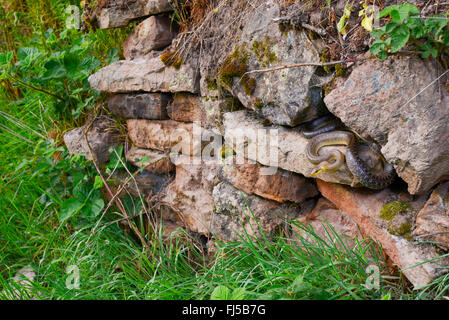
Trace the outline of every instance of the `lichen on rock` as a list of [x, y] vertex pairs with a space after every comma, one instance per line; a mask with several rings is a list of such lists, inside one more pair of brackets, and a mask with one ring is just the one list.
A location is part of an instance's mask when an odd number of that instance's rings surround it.
[[407, 203], [400, 201], [395, 201], [388, 203], [383, 206], [379, 214], [379, 217], [385, 220], [390, 221], [397, 215], [401, 213], [406, 213], [411, 210], [411, 206]]

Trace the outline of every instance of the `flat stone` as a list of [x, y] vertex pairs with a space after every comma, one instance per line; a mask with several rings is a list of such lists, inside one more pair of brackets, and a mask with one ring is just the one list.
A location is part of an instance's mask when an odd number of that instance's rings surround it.
[[[246, 110], [225, 113], [223, 117], [224, 135], [226, 146], [231, 148], [236, 154], [235, 159], [229, 160], [239, 164], [244, 163], [244, 158], [256, 161], [263, 165], [271, 167], [277, 167], [289, 171], [299, 173], [306, 177], [313, 177], [312, 173], [316, 166], [310, 162], [306, 156], [305, 151], [309, 140], [303, 137], [301, 133], [294, 129], [290, 129], [278, 126], [264, 126], [263, 120]], [[352, 175], [346, 165], [335, 171], [326, 171], [319, 173], [317, 177], [326, 181], [350, 185], [354, 183]], [[328, 146], [329, 150], [339, 150], [345, 154], [346, 148], [341, 146]]]
[[168, 119], [167, 111], [166, 109], [167, 105], [171, 100], [171, 95], [166, 93], [128, 93], [124, 94], [114, 94], [109, 97], [106, 103], [109, 110], [115, 115], [127, 119], [139, 119], [162, 120]]
[[158, 174], [151, 172], [147, 171], [143, 171], [136, 174], [133, 179], [127, 171], [123, 169], [119, 169], [114, 171], [112, 177], [113, 192], [117, 192], [124, 183], [125, 187], [119, 196], [123, 196], [128, 193], [135, 197], [139, 197], [140, 196], [144, 199], [151, 198], [156, 195], [163, 191], [167, 186], [169, 184], [170, 178], [167, 174]]
[[[143, 167], [147, 171], [161, 174], [168, 173], [175, 170], [175, 166], [170, 160], [169, 153], [155, 150], [147, 149], [143, 149], [132, 147], [126, 154], [126, 160], [131, 163], [137, 167]], [[147, 158], [148, 160], [144, 162], [141, 160]]]
[[88, 124], [78, 128], [69, 131], [63, 136], [64, 142], [66, 145], [70, 154], [85, 154], [86, 159], [93, 160], [93, 159], [99, 164], [103, 164], [109, 161], [110, 155], [109, 148], [119, 145], [122, 141], [120, 132], [117, 128], [117, 126], [113, 119], [105, 116], [101, 116], [92, 123], [87, 134], [87, 139], [93, 154], [91, 154], [87, 145], [84, 134], [88, 128]]
[[171, 119], [177, 121], [188, 122], [201, 121], [202, 117], [201, 98], [195, 95], [184, 93], [175, 93], [172, 102], [168, 105], [167, 109], [168, 115]]
[[201, 105], [202, 115], [201, 122], [203, 127], [209, 129], [217, 129], [222, 135], [224, 134], [223, 121], [223, 115], [228, 112], [232, 112], [234, 111], [241, 110], [243, 107], [240, 102], [236, 99], [232, 97], [225, 98], [205, 97], [201, 97]]
[[185, 122], [199, 122], [202, 127], [208, 129], [216, 129], [222, 133], [222, 122], [224, 113], [238, 110], [242, 108], [240, 103], [234, 98], [201, 97], [186, 93], [175, 93], [173, 100], [167, 107], [169, 117], [174, 120]]
[[158, 56], [151, 59], [121, 60], [102, 68], [88, 78], [91, 88], [95, 90], [115, 93], [124, 92], [140, 91], [151, 92], [187, 92], [196, 93], [199, 89], [199, 73], [197, 68], [185, 62], [177, 69], [171, 66], [165, 66]]
[[438, 245], [444, 249], [449, 249], [449, 182], [446, 182], [439, 185], [433, 192], [423, 208], [418, 214], [416, 220], [416, 227], [413, 233], [414, 236], [426, 241], [433, 241]]
[[282, 227], [288, 224], [285, 218], [294, 219], [303, 213], [303, 207], [297, 204], [289, 203], [281, 204], [275, 201], [268, 200], [255, 195], [249, 195], [225, 182], [221, 182], [213, 188], [214, 210], [214, 215], [212, 221], [212, 234], [217, 238], [223, 241], [240, 241], [240, 236], [245, 237], [247, 235], [262, 238], [264, 234], [268, 239], [272, 233]]
[[102, 29], [109, 28], [122, 27], [128, 25], [130, 21], [140, 17], [171, 11], [173, 10], [169, 0], [128, 0], [124, 1], [120, 0], [108, 0], [101, 2], [104, 4], [96, 10], [96, 15], [98, 27]]
[[164, 203], [167, 211], [173, 215], [176, 215], [185, 227], [192, 231], [206, 235], [210, 235], [211, 227], [211, 222], [214, 205], [212, 194], [213, 187], [218, 181], [219, 164], [216, 162], [204, 162], [199, 158], [195, 158], [188, 162], [185, 156], [181, 156], [184, 160], [174, 161], [179, 164], [176, 167], [176, 176], [175, 181], [168, 186], [162, 199], [162, 203]]
[[322, 195], [335, 204], [335, 206], [344, 212], [356, 222], [360, 227], [363, 234], [379, 242], [382, 246], [383, 250], [414, 286], [418, 287], [429, 284], [431, 281], [445, 272], [444, 265], [448, 266], [448, 262], [444, 259], [440, 259], [434, 262], [425, 262], [431, 259], [435, 259], [440, 256], [437, 251], [435, 246], [430, 244], [418, 243], [406, 239], [406, 237], [392, 234], [388, 231], [387, 221], [380, 217], [381, 210], [385, 204], [398, 200], [398, 194], [388, 188], [378, 192], [363, 190], [357, 190], [349, 187], [327, 182], [317, 179], [318, 188]]
[[[360, 234], [358, 226], [356, 222], [342, 211], [337, 208], [332, 202], [324, 198], [320, 198], [311, 212], [305, 215], [299, 217], [295, 220], [312, 228], [313, 228], [315, 234], [321, 239], [329, 243], [335, 243], [339, 248], [343, 249], [339, 240], [343, 241], [347, 249], [348, 248], [352, 248], [355, 244], [355, 236], [360, 240], [364, 236]], [[293, 225], [294, 238], [302, 237], [314, 243], [318, 243], [317, 239], [302, 229], [301, 224], [297, 226]], [[334, 232], [338, 235], [339, 239], [337, 239]]]
[[393, 164], [397, 173], [408, 185], [408, 191], [412, 194], [420, 194], [424, 193], [440, 181], [449, 178], [449, 146], [447, 142], [449, 137], [449, 93], [435, 80], [439, 77], [444, 69], [432, 60], [425, 60], [415, 57], [393, 56], [384, 61], [373, 59], [367, 61], [355, 67], [346, 81], [342, 81], [337, 87], [328, 94], [324, 100], [329, 110], [338, 117], [349, 127], [365, 138], [374, 140], [382, 146], [381, 151], [387, 161]]
[[41, 293], [33, 290], [33, 283], [36, 277], [36, 273], [31, 265], [27, 265], [19, 270], [16, 274], [11, 280], [9, 286], [2, 290], [0, 293], [3, 299], [15, 300], [25, 296], [24, 295], [25, 293], [28, 297], [28, 299], [34, 300], [38, 300]]
[[[318, 75], [316, 66], [305, 66], [298, 68], [288, 68], [281, 70], [248, 74], [248, 81], [241, 83], [240, 77], [234, 77], [232, 85], [229, 89], [241, 102], [244, 106], [255, 111], [261, 116], [276, 124], [292, 126], [314, 119], [325, 112], [322, 96], [322, 89], [319, 85], [324, 82], [324, 78]], [[263, 3], [257, 7], [252, 15], [248, 17], [236, 49], [241, 52], [240, 57], [233, 64], [246, 64], [249, 71], [304, 62], [319, 63], [320, 59], [319, 51], [308, 37], [306, 32], [292, 29], [288, 31], [282, 32], [279, 25], [274, 20], [280, 17], [282, 7], [277, 1], [271, 0]], [[254, 87], [251, 91], [251, 81], [254, 81]]]
[[280, 169], [276, 170], [275, 172], [271, 172], [269, 168], [256, 163], [250, 163], [238, 164], [223, 165], [221, 174], [224, 180], [248, 194], [255, 194], [264, 198], [279, 202], [292, 201], [290, 202], [302, 203], [306, 198], [315, 197], [318, 193], [316, 187], [313, 183], [302, 176], [298, 174]]
[[179, 122], [172, 120], [165, 120], [161, 121], [155, 120], [139, 120], [131, 119], [127, 120], [128, 136], [135, 146], [146, 149], [153, 149], [167, 152], [180, 153], [187, 155], [194, 155], [198, 156], [207, 153], [217, 153], [217, 150], [221, 148], [222, 137], [218, 134], [204, 129], [194, 123], [189, 123]]
[[169, 120], [158, 121], [129, 119], [127, 120], [128, 136], [134, 145], [140, 148], [153, 149], [166, 152], [170, 152], [177, 145], [181, 148], [180, 152], [188, 155], [199, 154], [201, 150], [201, 142], [196, 139], [194, 141], [192, 124], [185, 123]]
[[123, 46], [123, 51], [125, 59], [129, 60], [137, 58], [144, 58], [142, 57], [151, 58], [157, 55], [155, 50], [160, 50], [171, 44], [172, 40], [176, 37], [177, 33], [172, 25], [169, 16], [160, 15], [158, 16], [152, 16], [148, 18], [135, 27], [135, 28], [128, 37]]

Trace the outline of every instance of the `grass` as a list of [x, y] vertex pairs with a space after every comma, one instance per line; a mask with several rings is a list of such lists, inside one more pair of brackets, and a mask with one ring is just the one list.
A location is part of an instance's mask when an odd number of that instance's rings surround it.
[[[431, 299], [447, 296], [449, 275], [436, 279], [432, 285], [417, 291], [412, 291], [399, 275], [390, 275], [381, 250], [375, 242], [361, 239], [353, 248], [346, 245], [330, 226], [326, 226], [330, 240], [318, 236], [313, 229], [299, 223], [293, 223], [292, 228], [303, 232], [294, 241], [280, 235], [273, 241], [256, 239], [242, 233], [240, 242], [218, 243], [213, 253], [208, 254], [199, 238], [180, 229], [168, 239], [162, 235], [162, 227], [157, 225], [149, 232], [144, 233], [143, 220], [132, 222], [145, 236], [151, 250], [144, 250], [140, 242], [127, 226], [116, 220], [123, 218], [123, 214], [112, 205], [96, 228], [99, 217], [91, 220], [78, 215], [61, 224], [59, 219], [62, 203], [73, 195], [76, 179], [82, 179], [83, 183], [91, 183], [96, 174], [91, 164], [80, 159], [71, 159], [61, 141], [61, 133], [78, 124], [70, 120], [59, 121], [51, 96], [5, 80], [0, 90], [0, 299], [192, 299], [227, 298], [218, 294], [217, 288], [226, 287], [232, 292], [238, 291], [241, 298], [248, 299]], [[12, 32], [14, 41], [1, 41], [1, 51], [17, 50], [40, 38], [47, 27], [61, 28], [63, 18], [61, 12], [70, 1], [53, 0], [31, 1], [11, 1], [7, 2], [18, 11], [18, 21], [9, 11], [4, 18], [5, 31]], [[91, 54], [95, 54], [105, 64], [110, 48], [119, 48], [128, 30], [98, 31], [90, 36], [94, 38]], [[366, 268], [371, 265], [377, 266], [382, 274], [378, 291], [363, 287], [370, 275]], [[11, 281], [17, 272], [29, 265], [37, 276], [26, 285]], [[76, 274], [79, 270], [79, 288], [69, 288]], [[23, 32], [17, 32], [14, 23], [24, 24]], [[69, 271], [73, 265], [78, 269]]]

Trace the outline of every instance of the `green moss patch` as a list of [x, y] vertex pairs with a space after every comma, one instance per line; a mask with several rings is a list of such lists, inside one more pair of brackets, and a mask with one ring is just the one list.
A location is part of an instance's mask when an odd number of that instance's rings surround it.
[[385, 220], [390, 221], [399, 213], [403, 212], [407, 212], [411, 210], [411, 206], [407, 203], [400, 201], [395, 201], [388, 203], [383, 206], [380, 212], [379, 217]]
[[390, 222], [387, 229], [389, 233], [394, 235], [401, 236], [406, 234], [410, 232], [412, 227], [411, 223], [407, 221], [399, 224], [391, 223], [394, 221], [390, 221]]
[[228, 88], [232, 88], [234, 76], [240, 78], [240, 83], [243, 87], [247, 95], [251, 95], [254, 91], [256, 86], [256, 80], [244, 74], [248, 71], [248, 53], [244, 46], [237, 46], [233, 52], [226, 58], [223, 64], [219, 70], [219, 82]]
[[218, 89], [217, 81], [214, 79], [206, 78], [206, 85], [208, 90], [210, 91], [214, 91]]
[[271, 64], [278, 61], [278, 59], [274, 51], [271, 50], [271, 46], [273, 45], [273, 41], [271, 41], [268, 37], [266, 35], [262, 41], [253, 41], [250, 49], [255, 55], [258, 61], [261, 65], [262, 67], [266, 67]]

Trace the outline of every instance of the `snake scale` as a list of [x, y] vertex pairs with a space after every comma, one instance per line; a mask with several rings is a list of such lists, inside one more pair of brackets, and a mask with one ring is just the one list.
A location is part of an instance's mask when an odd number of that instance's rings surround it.
[[[385, 162], [383, 172], [378, 174], [373, 172], [359, 156], [359, 144], [357, 138], [352, 132], [348, 131], [338, 130], [342, 125], [338, 119], [333, 119], [328, 116], [324, 116], [313, 121], [305, 125], [302, 129], [303, 136], [310, 140], [306, 149], [306, 155], [310, 162], [320, 165], [320, 169], [313, 172], [314, 176], [324, 170], [337, 170], [344, 165], [345, 160], [348, 168], [355, 178], [363, 185], [368, 188], [377, 190], [385, 188], [392, 183], [396, 176], [395, 171], [392, 165]], [[346, 155], [337, 150], [323, 152], [319, 152], [323, 147], [332, 145], [343, 145], [347, 146]], [[378, 157], [383, 157], [380, 153]]]

